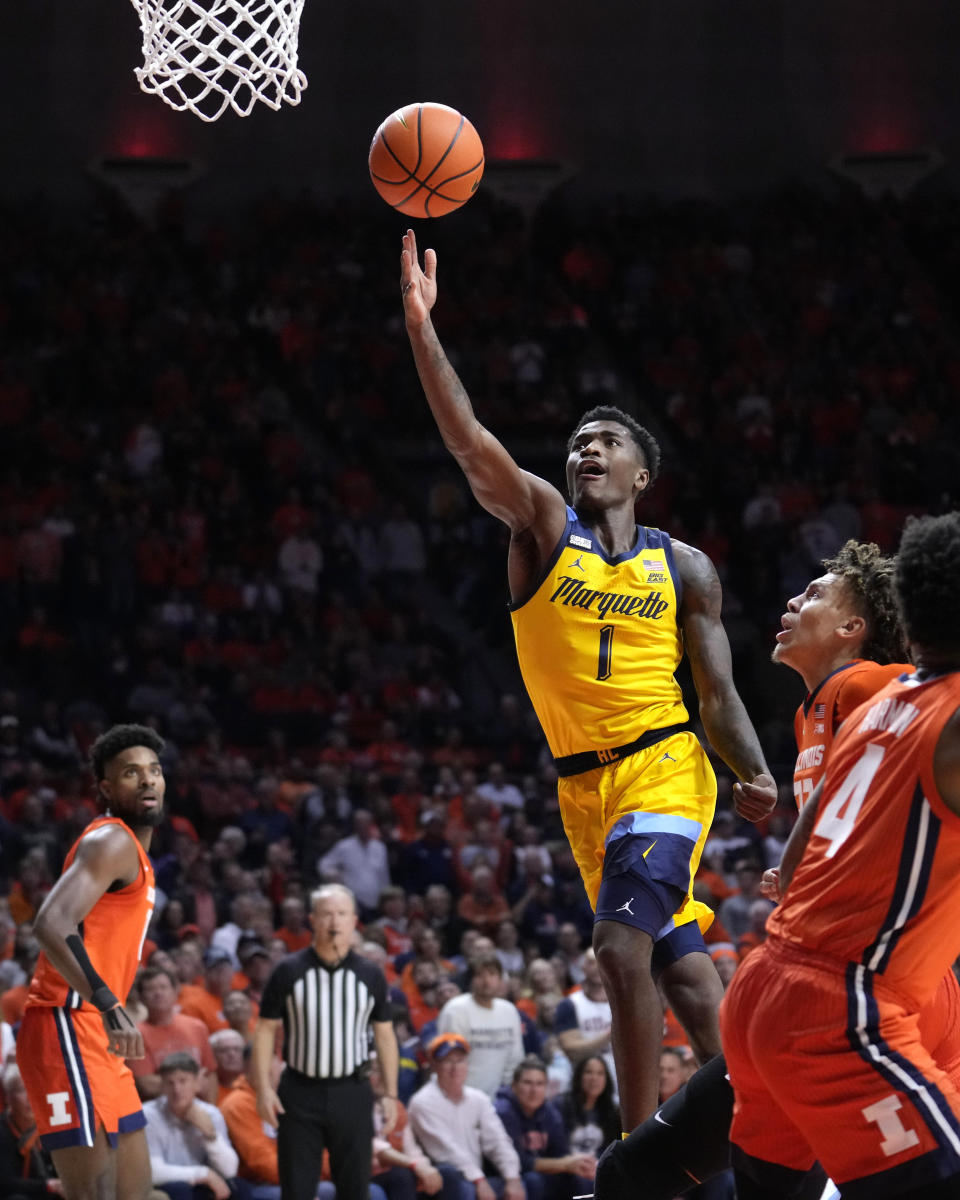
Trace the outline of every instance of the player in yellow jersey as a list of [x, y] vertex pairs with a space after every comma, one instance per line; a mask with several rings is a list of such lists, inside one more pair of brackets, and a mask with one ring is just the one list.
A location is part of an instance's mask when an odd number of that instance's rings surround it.
[[410, 230], [403, 239], [401, 283], [405, 321], [420, 379], [444, 443], [462, 468], [479, 503], [511, 528], [508, 577], [520, 668], [557, 765], [562, 819], [595, 912], [593, 943], [612, 1009], [611, 1036], [625, 1130], [631, 1130], [656, 1108], [662, 1020], [656, 973], [701, 1062], [720, 1049], [716, 1011], [723, 990], [696, 923], [710, 918], [693, 903], [689, 889], [714, 813], [716, 783], [704, 752], [690, 730], [674, 672], [686, 650], [699, 699], [700, 716], [711, 743], [738, 777], [735, 794], [738, 812], [755, 821], [772, 809], [777, 795], [752, 726], [733, 684], [729, 646], [720, 620], [721, 590], [715, 569], [705, 554], [635, 522], [634, 501], [653, 483], [660, 451], [650, 433], [618, 408], [596, 409], [584, 416], [570, 440], [566, 474], [572, 508], [554, 486], [522, 469], [476, 419], [465, 390], [442, 350], [429, 315], [436, 300], [436, 254], [427, 249], [422, 270]]

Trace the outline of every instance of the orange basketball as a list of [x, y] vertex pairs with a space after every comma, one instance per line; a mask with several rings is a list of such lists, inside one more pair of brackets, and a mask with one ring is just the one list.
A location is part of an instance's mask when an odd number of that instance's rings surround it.
[[460, 207], [471, 197], [479, 185], [484, 169], [483, 146], [474, 126], [456, 110], [443, 104], [425, 102], [411, 104], [395, 112], [382, 123], [374, 136], [369, 153], [369, 169], [374, 186], [387, 203], [407, 216], [421, 218], [441, 216]]

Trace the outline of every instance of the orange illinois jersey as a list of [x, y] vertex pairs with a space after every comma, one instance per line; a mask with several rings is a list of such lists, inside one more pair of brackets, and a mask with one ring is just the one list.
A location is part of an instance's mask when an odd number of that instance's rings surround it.
[[[137, 848], [140, 868], [136, 879], [126, 887], [104, 893], [83, 920], [80, 932], [92, 966], [117, 998], [124, 1003], [132, 987], [155, 900], [154, 874], [149, 858], [139, 841], [125, 823], [117, 818], [102, 816], [89, 824], [68, 852], [64, 864], [64, 871], [72, 864], [81, 841], [92, 832], [109, 824], [117, 825], [128, 833]], [[71, 988], [42, 952], [29, 989], [27, 1006], [53, 1006], [98, 1011]]]
[[566, 528], [534, 594], [511, 608], [519, 665], [530, 698], [554, 757], [624, 745], [649, 730], [686, 722], [687, 714], [675, 673], [684, 650], [678, 617], [683, 591], [669, 535], [659, 530], [639, 526], [633, 549], [616, 557], [606, 555], [593, 530], [568, 505]]
[[859, 996], [881, 981], [918, 1008], [932, 996], [960, 950], [960, 818], [941, 801], [933, 774], [933, 755], [943, 727], [960, 706], [960, 671], [921, 679], [914, 675], [892, 683], [852, 713], [836, 737], [827, 767], [818, 815], [809, 843], [782, 902], [768, 919], [769, 936], [848, 966], [848, 980]]
[[827, 754], [832, 744], [835, 731], [852, 711], [875, 694], [890, 681], [915, 670], [911, 664], [879, 664], [870, 660], [856, 659], [845, 664], [822, 680], [796, 711], [794, 726], [798, 754], [794, 772], [794, 795], [798, 810], [806, 803], [823, 774]]

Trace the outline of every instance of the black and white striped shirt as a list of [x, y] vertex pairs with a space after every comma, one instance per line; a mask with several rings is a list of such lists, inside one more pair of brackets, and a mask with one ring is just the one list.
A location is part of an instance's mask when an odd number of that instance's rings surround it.
[[333, 967], [324, 963], [311, 946], [278, 962], [266, 983], [261, 1000], [260, 1015], [267, 1020], [282, 1020], [284, 1029], [284, 1058], [289, 1067], [311, 1078], [331, 1080], [349, 1077], [369, 1059], [368, 1022], [390, 1020], [386, 979], [378, 966], [351, 951]]

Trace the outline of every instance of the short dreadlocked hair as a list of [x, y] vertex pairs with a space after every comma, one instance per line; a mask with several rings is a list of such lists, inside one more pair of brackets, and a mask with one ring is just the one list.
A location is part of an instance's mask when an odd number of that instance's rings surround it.
[[894, 579], [894, 591], [907, 639], [922, 647], [948, 653], [960, 652], [960, 633], [957, 626], [957, 597], [960, 592], [960, 512], [956, 511], [938, 517], [907, 518], [898, 554]]
[[647, 491], [651, 488], [659, 473], [661, 458], [660, 446], [654, 436], [632, 416], [616, 406], [605, 405], [595, 407], [584, 413], [579, 420], [568, 440], [567, 446], [568, 454], [577, 435], [586, 424], [602, 420], [618, 422], [626, 428], [640, 451], [650, 476]]
[[847, 541], [834, 557], [823, 560], [825, 569], [843, 579], [867, 624], [867, 631], [861, 650], [862, 657], [880, 664], [903, 662], [906, 657], [905, 639], [893, 590], [895, 561], [893, 557], [883, 555], [876, 543], [861, 543], [852, 539]]
[[165, 745], [163, 738], [152, 728], [137, 724], [120, 724], [112, 727], [95, 740], [90, 750], [90, 762], [98, 785], [105, 777], [107, 764], [120, 753], [135, 746], [144, 746], [154, 751], [159, 757]]

